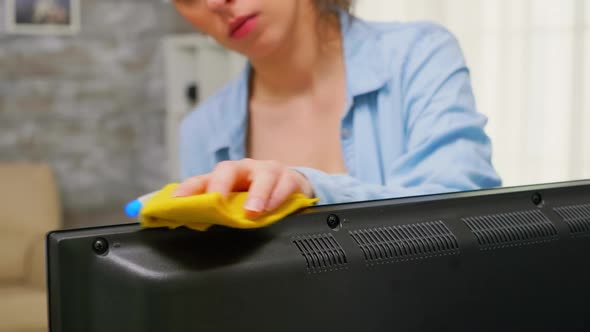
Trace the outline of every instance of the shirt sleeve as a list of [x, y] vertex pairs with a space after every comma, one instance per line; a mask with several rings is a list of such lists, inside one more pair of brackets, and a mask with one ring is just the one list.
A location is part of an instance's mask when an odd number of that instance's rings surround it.
[[367, 184], [349, 175], [331, 175], [315, 169], [303, 167], [293, 167], [310, 181], [320, 204], [330, 204], [379, 199], [481, 189], [501, 186], [501, 181], [491, 163], [491, 143], [484, 130], [487, 118], [476, 111], [469, 73], [461, 50], [458, 43], [451, 33], [439, 26], [433, 26], [428, 33], [424, 34], [413, 46], [406, 59], [402, 71], [406, 136], [406, 153], [389, 165], [384, 165], [386, 176], [384, 185]]

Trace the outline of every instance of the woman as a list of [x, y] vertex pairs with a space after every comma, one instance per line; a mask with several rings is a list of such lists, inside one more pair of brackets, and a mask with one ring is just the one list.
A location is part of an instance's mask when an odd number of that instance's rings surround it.
[[200, 106], [184, 120], [181, 130], [181, 162], [185, 179], [176, 192], [177, 197], [209, 192], [249, 191], [244, 210], [253, 215], [276, 209], [291, 193], [300, 192], [310, 197], [319, 197], [319, 204], [326, 204], [476, 189], [501, 185], [491, 162], [490, 142], [483, 129], [487, 119], [476, 111], [468, 72], [460, 48], [451, 34], [441, 27], [428, 23], [390, 24], [365, 22], [348, 14], [350, 0], [176, 0], [176, 7], [187, 20], [225, 47], [245, 55], [250, 63], [242, 75]]

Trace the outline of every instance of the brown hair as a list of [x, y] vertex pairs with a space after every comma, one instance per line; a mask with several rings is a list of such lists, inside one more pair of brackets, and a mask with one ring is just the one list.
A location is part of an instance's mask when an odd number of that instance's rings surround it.
[[315, 0], [315, 2], [319, 10], [324, 13], [329, 12], [335, 12], [333, 11], [341, 10], [350, 11], [350, 9], [352, 4], [352, 0]]

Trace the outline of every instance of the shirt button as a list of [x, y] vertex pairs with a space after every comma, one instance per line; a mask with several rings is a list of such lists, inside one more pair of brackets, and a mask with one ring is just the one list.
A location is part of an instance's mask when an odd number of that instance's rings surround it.
[[341, 131], [341, 137], [344, 139], [349, 139], [352, 135], [352, 130], [349, 128], [342, 128]]

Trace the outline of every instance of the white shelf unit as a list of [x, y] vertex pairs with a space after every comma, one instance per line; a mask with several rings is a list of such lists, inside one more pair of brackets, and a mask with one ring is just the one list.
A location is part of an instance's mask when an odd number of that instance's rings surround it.
[[[197, 106], [199, 101], [204, 100], [212, 95], [225, 84], [238, 74], [244, 68], [245, 60], [242, 56], [224, 49], [208, 37], [196, 34], [167, 37], [164, 41], [164, 48], [166, 83], [166, 140], [168, 156], [169, 181], [180, 181], [179, 148], [179, 126], [185, 115]], [[187, 97], [187, 89], [192, 83], [198, 87], [198, 97], [197, 104], [192, 105]]]

